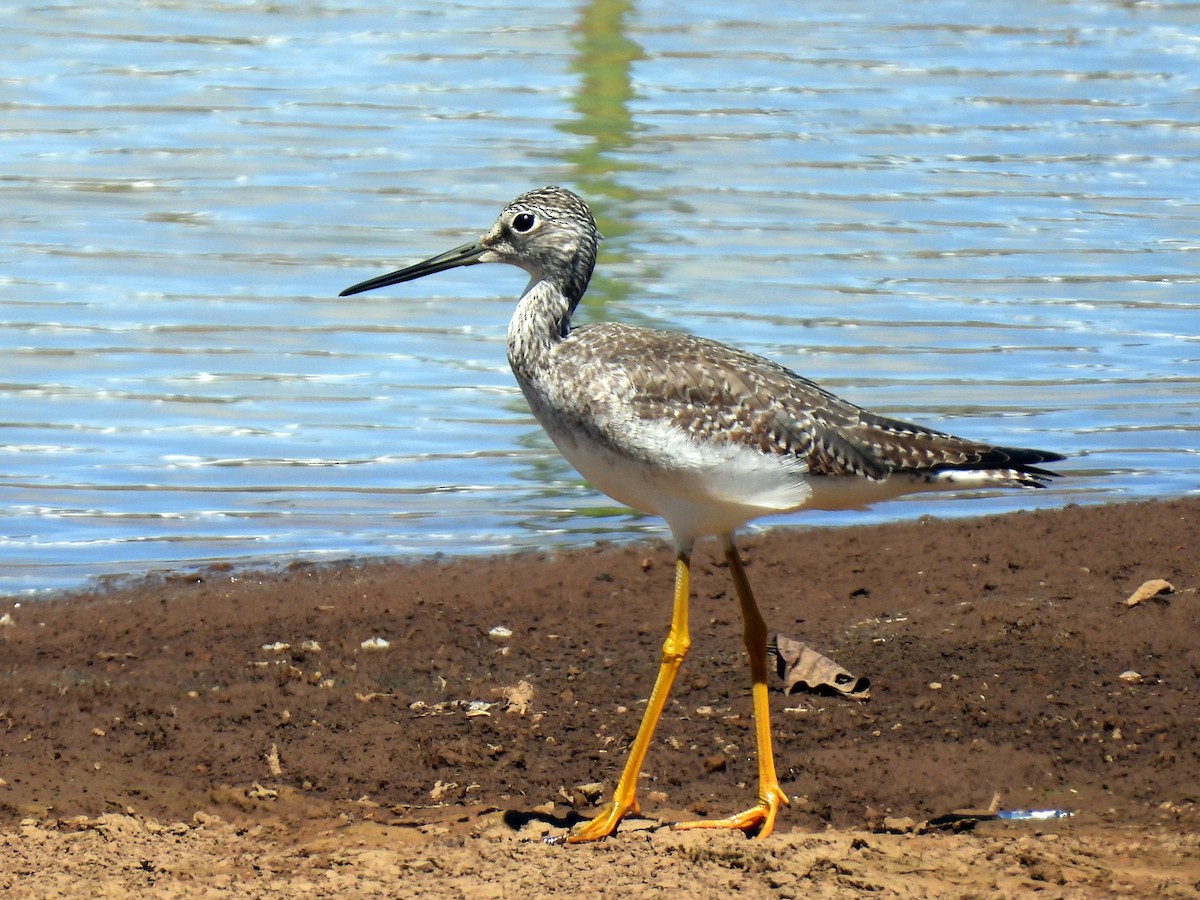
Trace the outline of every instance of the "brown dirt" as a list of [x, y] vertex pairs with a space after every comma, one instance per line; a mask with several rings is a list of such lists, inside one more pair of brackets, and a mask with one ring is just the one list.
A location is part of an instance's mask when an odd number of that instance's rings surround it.
[[[779, 531], [743, 541], [751, 579], [771, 628], [807, 641], [873, 684], [869, 703], [772, 693], [776, 750], [784, 788], [792, 798], [773, 837], [757, 842], [735, 834], [671, 831], [659, 822], [744, 809], [754, 790], [753, 734], [738, 617], [725, 567], [707, 545], [696, 554], [692, 652], [663, 719], [640, 786], [644, 814], [606, 842], [568, 847], [542, 843], [590, 812], [596, 781], [613, 784], [652, 682], [669, 614], [672, 558], [666, 546], [624, 546], [477, 560], [291, 568], [271, 575], [213, 568], [196, 577], [155, 578], [96, 594], [0, 605], [0, 739], [0, 887], [10, 896], [338, 896], [685, 895], [951, 897], [1036, 895], [1041, 897], [1194, 896], [1200, 885], [1200, 552], [1200, 501], [1192, 499], [846, 529]], [[1004, 808], [1069, 809], [1074, 817], [1052, 821], [986, 821], [954, 831], [920, 824], [958, 808], [986, 806], [996, 791]], [[1171, 581], [1176, 591], [1127, 608], [1125, 598], [1153, 577]], [[365, 650], [361, 642], [378, 635], [389, 648]]]

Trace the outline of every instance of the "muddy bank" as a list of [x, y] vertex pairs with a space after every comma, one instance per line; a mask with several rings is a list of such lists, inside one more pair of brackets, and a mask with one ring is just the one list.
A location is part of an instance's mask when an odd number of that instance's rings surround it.
[[[47, 896], [75, 884], [270, 894], [305, 886], [343, 896], [383, 884], [500, 897], [545, 878], [595, 894], [597, 877], [612, 890], [662, 890], [676, 874], [713, 893], [735, 884], [762, 894], [942, 896], [1035, 885], [1050, 897], [1192, 891], [1200, 876], [1196, 831], [1200, 773], [1197, 727], [1200, 662], [1200, 501], [1190, 499], [857, 528], [773, 532], [744, 541], [748, 571], [771, 629], [808, 641], [872, 684], [868, 703], [772, 692], [780, 780], [792, 800], [769, 841], [671, 832], [655, 823], [744, 809], [754, 790], [753, 731], [736, 601], [715, 547], [701, 546], [695, 560], [692, 649], [645, 766], [641, 820], [593, 847], [546, 847], [529, 837], [558, 834], [593, 808], [597, 782], [612, 786], [650, 689], [669, 615], [672, 559], [663, 545], [600, 547], [558, 554], [291, 569], [270, 575], [212, 569], [199, 577], [152, 579], [101, 594], [1, 605], [0, 806], [5, 854], [18, 862], [0, 875], [3, 887]], [[986, 806], [998, 791], [1003, 808], [1066, 809], [1072, 818], [1042, 823], [986, 821], [965, 834], [922, 829], [920, 824], [955, 809]], [[1128, 607], [1125, 598], [1149, 579], [1166, 579], [1176, 590]]]

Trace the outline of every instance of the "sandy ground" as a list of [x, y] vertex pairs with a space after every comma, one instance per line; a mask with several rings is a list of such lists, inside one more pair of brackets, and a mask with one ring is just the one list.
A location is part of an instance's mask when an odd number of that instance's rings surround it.
[[[744, 541], [748, 570], [771, 629], [809, 642], [872, 685], [867, 702], [773, 691], [771, 700], [780, 777], [792, 801], [766, 841], [725, 833], [672, 831], [664, 822], [742, 810], [754, 794], [754, 744], [740, 625], [725, 566], [707, 545], [696, 554], [692, 650], [642, 774], [642, 813], [607, 841], [575, 847], [546, 843], [590, 813], [616, 778], [652, 682], [669, 615], [672, 559], [665, 545], [601, 547], [547, 556], [291, 568], [274, 574], [213, 569], [196, 576], [153, 578], [86, 595], [0, 605], [0, 888], [12, 897], [207, 896], [465, 897], [743, 894], [752, 897], [1192, 897], [1200, 890], [1200, 500], [1192, 499], [872, 527], [774, 532]], [[1073, 815], [1048, 821], [946, 815], [987, 807], [997, 793], [1001, 810], [1063, 810]], [[1175, 590], [1129, 607], [1126, 598], [1149, 579], [1165, 579]]]

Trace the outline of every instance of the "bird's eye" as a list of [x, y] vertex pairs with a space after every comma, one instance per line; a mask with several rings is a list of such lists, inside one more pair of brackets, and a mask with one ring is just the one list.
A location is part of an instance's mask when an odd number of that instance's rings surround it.
[[537, 221], [536, 216], [531, 213], [520, 213], [513, 218], [512, 222], [512, 226], [514, 230], [520, 233], [527, 233], [532, 230]]

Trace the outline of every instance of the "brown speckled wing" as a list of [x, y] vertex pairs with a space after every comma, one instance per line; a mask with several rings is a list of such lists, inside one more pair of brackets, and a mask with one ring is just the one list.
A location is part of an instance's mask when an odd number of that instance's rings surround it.
[[770, 454], [803, 458], [811, 475], [858, 476], [880, 481], [896, 470], [914, 472], [948, 469], [1011, 469], [1027, 478], [1031, 486], [1050, 474], [1031, 467], [1036, 464], [1062, 458], [1052, 453], [986, 445], [869, 412], [839, 398], [787, 368], [750, 353], [691, 335], [642, 329], [612, 322], [578, 329], [571, 336], [576, 358], [593, 360], [608, 369], [605, 379], [640, 418], [668, 420], [703, 443], [737, 442]]

